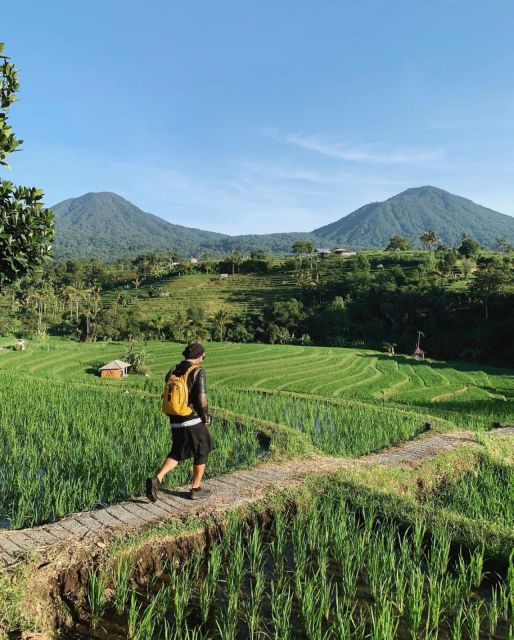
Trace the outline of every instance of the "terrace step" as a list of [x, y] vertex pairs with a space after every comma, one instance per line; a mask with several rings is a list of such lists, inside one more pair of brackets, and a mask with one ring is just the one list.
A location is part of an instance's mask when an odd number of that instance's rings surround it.
[[[457, 431], [443, 434], [429, 434], [383, 451], [356, 459], [321, 456], [278, 463], [269, 463], [206, 480], [203, 485], [212, 490], [212, 495], [201, 502], [189, 500], [189, 486], [171, 490], [160, 490], [157, 504], [152, 504], [143, 496], [101, 509], [74, 514], [51, 524], [22, 530], [4, 531], [0, 534], [0, 567], [10, 567], [25, 557], [38, 553], [70, 546], [85, 541], [111, 542], [118, 537], [178, 518], [182, 519], [191, 516], [203, 518], [224, 512], [236, 506], [249, 505], [266, 496], [271, 490], [291, 487], [300, 484], [309, 476], [329, 474], [354, 465], [358, 461], [367, 465], [380, 465], [415, 468], [441, 453], [475, 441], [475, 433], [468, 431]], [[514, 426], [508, 426], [489, 432], [493, 436], [501, 438], [514, 436]]]

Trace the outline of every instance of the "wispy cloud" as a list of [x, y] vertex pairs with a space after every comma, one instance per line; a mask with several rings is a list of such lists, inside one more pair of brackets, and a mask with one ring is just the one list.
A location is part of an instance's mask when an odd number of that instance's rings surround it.
[[350, 162], [382, 164], [425, 164], [440, 160], [445, 157], [445, 150], [439, 149], [408, 148], [391, 151], [385, 150], [379, 150], [370, 146], [355, 147], [341, 142], [332, 141], [318, 135], [308, 135], [301, 133], [282, 133], [273, 129], [266, 129], [262, 132], [268, 137], [276, 141], [335, 158]]
[[297, 188], [297, 183], [324, 185], [346, 186], [355, 184], [376, 185], [399, 186], [411, 184], [406, 179], [390, 178], [367, 172], [363, 173], [352, 171], [331, 171], [308, 168], [298, 168], [290, 166], [264, 164], [252, 162], [243, 162], [242, 169], [244, 175], [256, 181], [260, 180], [278, 182], [285, 184], [290, 183], [291, 188]]

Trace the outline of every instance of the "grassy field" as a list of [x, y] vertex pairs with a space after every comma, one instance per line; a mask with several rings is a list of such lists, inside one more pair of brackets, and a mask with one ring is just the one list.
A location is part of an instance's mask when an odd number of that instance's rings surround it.
[[[257, 462], [261, 453], [254, 419], [270, 422], [290, 432], [274, 449], [274, 455], [288, 455], [297, 437], [325, 454], [355, 456], [366, 454], [423, 433], [428, 422], [433, 430], [464, 428], [487, 431], [494, 421], [514, 422], [514, 378], [512, 371], [392, 357], [367, 350], [215, 343], [208, 345], [205, 365], [208, 375], [211, 405], [218, 410], [228, 410], [234, 418], [216, 419], [212, 430], [217, 443], [209, 469], [211, 476]], [[0, 352], [0, 441], [7, 454], [1, 473], [0, 519], [11, 526], [20, 527], [52, 520], [73, 511], [112, 503], [141, 492], [144, 477], [154, 470], [168, 450], [169, 434], [159, 404], [163, 375], [180, 357], [181, 345], [167, 342], [147, 343], [152, 374], [149, 378], [132, 375], [121, 381], [99, 379], [95, 370], [107, 361], [124, 356], [126, 346], [112, 343], [82, 344], [53, 339], [45, 343], [30, 343], [26, 352], [17, 352], [4, 346]], [[176, 485], [187, 481], [188, 469], [184, 467], [169, 480]]]
[[[233, 315], [241, 315], [261, 309], [265, 305], [277, 301], [282, 301], [300, 295], [300, 291], [291, 273], [269, 274], [230, 274], [225, 278], [220, 278], [219, 274], [189, 274], [164, 278], [152, 284], [146, 284], [136, 289], [128, 290], [133, 296], [137, 296], [136, 310], [139, 317], [150, 317], [169, 313], [179, 307], [186, 309], [191, 306], [202, 308], [208, 315], [222, 309]], [[103, 301], [108, 306], [115, 304], [115, 291], [110, 291], [103, 294]], [[159, 290], [159, 297], [150, 297], [148, 292], [152, 289]]]

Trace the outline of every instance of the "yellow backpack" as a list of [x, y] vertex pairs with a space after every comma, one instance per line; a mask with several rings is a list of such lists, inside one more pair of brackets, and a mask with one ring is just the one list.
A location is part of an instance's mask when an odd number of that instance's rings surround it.
[[189, 374], [194, 370], [198, 368], [198, 365], [192, 365], [183, 375], [179, 376], [172, 374], [165, 385], [162, 397], [162, 411], [169, 416], [186, 416], [191, 415], [192, 411], [188, 405], [189, 401], [189, 394], [187, 382]]

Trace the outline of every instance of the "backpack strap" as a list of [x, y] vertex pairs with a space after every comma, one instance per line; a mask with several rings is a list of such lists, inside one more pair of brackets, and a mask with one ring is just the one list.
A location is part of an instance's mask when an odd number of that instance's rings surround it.
[[[189, 378], [189, 376], [194, 370], [198, 370], [199, 369], [199, 365], [191, 365], [185, 373], [186, 378]], [[195, 372], [194, 377], [195, 379], [197, 374]]]
[[197, 374], [198, 376], [199, 365], [193, 365], [185, 372], [184, 376], [185, 375], [186, 384], [188, 388], [188, 393], [190, 390], [189, 386], [190, 376], [192, 376], [192, 383], [191, 387], [196, 382]]

